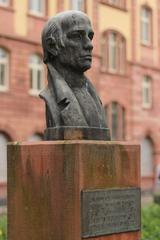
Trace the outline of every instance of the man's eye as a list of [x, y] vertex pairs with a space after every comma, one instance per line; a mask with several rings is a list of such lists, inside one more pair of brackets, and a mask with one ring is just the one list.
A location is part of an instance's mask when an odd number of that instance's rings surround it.
[[94, 35], [94, 33], [89, 33], [88, 38], [89, 36], [90, 40], [92, 40]]
[[80, 33], [74, 33], [70, 35], [70, 38], [75, 39], [81, 39], [82, 37]]

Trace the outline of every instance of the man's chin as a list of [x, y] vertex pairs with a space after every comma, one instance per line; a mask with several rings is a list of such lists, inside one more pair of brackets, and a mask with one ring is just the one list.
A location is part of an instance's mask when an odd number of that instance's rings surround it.
[[91, 62], [90, 64], [86, 64], [82, 66], [81, 65], [81, 70], [84, 72], [90, 69], [91, 67]]

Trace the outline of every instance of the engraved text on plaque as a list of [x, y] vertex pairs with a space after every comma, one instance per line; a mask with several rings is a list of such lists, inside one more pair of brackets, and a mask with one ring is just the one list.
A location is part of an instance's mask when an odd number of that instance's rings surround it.
[[132, 188], [116, 189], [106, 189], [90, 190], [82, 191], [81, 201], [82, 209], [82, 238], [88, 237], [106, 235], [116, 233], [140, 230], [140, 188]]

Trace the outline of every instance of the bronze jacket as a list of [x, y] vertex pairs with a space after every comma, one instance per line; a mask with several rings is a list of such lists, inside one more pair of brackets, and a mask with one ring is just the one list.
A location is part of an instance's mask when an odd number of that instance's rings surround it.
[[[103, 110], [102, 104], [93, 86], [89, 80], [85, 78], [86, 86], [83, 90], [84, 92], [84, 98], [81, 89], [76, 89], [76, 91], [70, 87], [60, 74], [56, 70], [51, 64], [47, 64], [48, 70], [48, 85], [45, 89], [41, 91], [40, 96], [45, 101], [46, 105], [46, 111], [47, 127], [74, 126], [79, 127], [77, 126], [84, 127], [99, 127], [106, 128], [104, 109]], [[87, 100], [85, 102], [85, 96], [87, 96]]]

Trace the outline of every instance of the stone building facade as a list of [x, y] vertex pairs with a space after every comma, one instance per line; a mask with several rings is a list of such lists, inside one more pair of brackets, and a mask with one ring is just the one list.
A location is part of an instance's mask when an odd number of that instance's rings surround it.
[[141, 153], [142, 161], [141, 165], [142, 177], [142, 187], [144, 191], [153, 191], [158, 185], [160, 181], [160, 108], [159, 104], [160, 98], [159, 92], [160, 78], [160, 0], [134, 0], [31, 0], [0, 0], [0, 107], [1, 111], [0, 122], [0, 204], [4, 204], [6, 193], [6, 143], [9, 141], [19, 141], [38, 140], [42, 138], [43, 130], [45, 126], [43, 102], [37, 97], [39, 91], [45, 84], [45, 70], [42, 61], [42, 52], [40, 40], [42, 27], [48, 18], [63, 10], [74, 9], [85, 11], [90, 18], [92, 22], [95, 33], [92, 69], [87, 74], [97, 89], [105, 108], [107, 121], [112, 133], [113, 140], [135, 141], [140, 143], [142, 148]]

